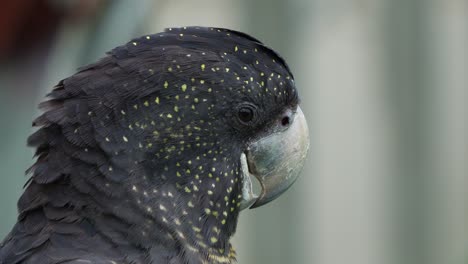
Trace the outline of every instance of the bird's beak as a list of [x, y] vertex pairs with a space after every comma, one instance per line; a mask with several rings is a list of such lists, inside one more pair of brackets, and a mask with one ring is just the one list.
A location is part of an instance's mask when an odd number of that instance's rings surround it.
[[[259, 207], [275, 199], [287, 190], [297, 179], [303, 167], [309, 146], [308, 127], [303, 113], [299, 106], [293, 116], [292, 114], [290, 125], [287, 129], [273, 133], [252, 143], [249, 147], [245, 154], [242, 154], [241, 161], [243, 176], [243, 196], [241, 204], [241, 209]], [[252, 189], [251, 175], [255, 176], [260, 183], [262, 190], [259, 196], [255, 195]]]

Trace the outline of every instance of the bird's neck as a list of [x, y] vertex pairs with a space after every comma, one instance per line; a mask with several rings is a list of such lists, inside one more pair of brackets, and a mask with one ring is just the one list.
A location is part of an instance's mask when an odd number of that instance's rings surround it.
[[[166, 162], [163, 158], [154, 160], [146, 159], [146, 163], [140, 164], [142, 169], [136, 169], [123, 186], [128, 196], [125, 203], [118, 205], [127, 207], [116, 211], [134, 212], [142, 217], [136, 225], [142, 241], [146, 239], [149, 244], [161, 240], [165, 243], [174, 243], [182, 248], [185, 254], [197, 256], [204, 256], [209, 263], [229, 263], [234, 257], [234, 252], [229, 241], [231, 237], [235, 232], [240, 209], [242, 182], [239, 156], [224, 149], [222, 144], [215, 144], [204, 151], [191, 152], [180, 159], [172, 159]], [[129, 220], [133, 220], [134, 216], [130, 216]]]
[[[113, 237], [109, 235], [110, 240], [115, 239], [117, 244], [121, 242], [136, 245], [149, 251], [153, 248], [163, 248], [168, 251], [178, 248], [178, 255], [184, 256], [185, 262], [190, 264], [221, 263], [231, 263], [235, 261], [236, 253], [231, 244], [230, 240], [235, 231], [239, 212], [237, 208], [225, 216], [227, 212], [211, 210], [210, 212], [199, 206], [203, 201], [194, 202], [194, 208], [177, 210], [178, 204], [185, 202], [185, 198], [179, 199], [173, 197], [175, 202], [163, 204], [156, 202], [156, 210], [143, 212], [142, 208], [137, 209], [134, 207], [128, 208], [131, 213], [120, 214], [127, 208], [119, 208], [120, 212], [103, 210], [103, 213], [87, 212], [85, 218], [90, 220], [96, 227], [97, 232], [113, 233], [120, 235]], [[176, 192], [162, 191], [164, 196], [175, 196]], [[212, 201], [216, 204], [222, 201]], [[120, 238], [125, 238], [125, 241], [120, 241]]]
[[[101, 214], [94, 213], [90, 214], [99, 225], [106, 225], [112, 217], [117, 222], [126, 223], [111, 225], [128, 238], [131, 243], [147, 248], [159, 246], [180, 248], [184, 256], [191, 260], [200, 259], [200, 262], [186, 262], [190, 263], [231, 263], [235, 258], [235, 252], [230, 243], [230, 238], [235, 232], [240, 209], [241, 193], [241, 185], [240, 172], [237, 166], [218, 163], [203, 163], [206, 165], [188, 164], [178, 166], [174, 169], [169, 166], [162, 177], [167, 179], [156, 182], [144, 173], [134, 175], [118, 188], [123, 188], [124, 197], [119, 198], [120, 203], [100, 201]], [[226, 172], [215, 168], [229, 168]]]
[[[229, 241], [236, 229], [240, 202], [240, 184], [234, 171], [232, 179], [227, 176], [223, 180], [214, 176], [213, 181], [219, 183], [219, 188], [214, 183], [209, 185], [211, 177], [207, 177], [196, 185], [189, 185], [184, 187], [169, 183], [159, 186], [159, 188], [149, 189], [136, 185], [129, 186], [131, 190], [131, 198], [137, 203], [133, 203], [134, 209], [139, 211], [144, 217], [144, 222], [139, 224], [142, 236], [148, 236], [150, 244], [155, 242], [151, 240], [152, 235], [156, 241], [164, 240], [164, 243], [179, 245], [184, 254], [194, 259], [201, 258], [210, 263], [230, 263], [235, 257], [235, 253]], [[222, 184], [221, 181], [232, 181], [231, 185]]]
[[[21, 214], [27, 217], [28, 212], [40, 207], [59, 207], [65, 211], [64, 215], [73, 214], [89, 223], [93, 230], [120, 249], [132, 244], [149, 252], [155, 247], [170, 250], [177, 248], [184, 258], [200, 261], [184, 261], [191, 264], [210, 263], [230, 263], [235, 254], [229, 241], [235, 231], [240, 208], [242, 181], [238, 154], [223, 148], [224, 144], [211, 144], [204, 149], [193, 151], [183, 158], [166, 161], [165, 156], [159, 158], [153, 153], [145, 153], [141, 155], [119, 157], [108, 152], [113, 161], [96, 169], [96, 165], [88, 160], [79, 160], [79, 155], [73, 158], [73, 166], [56, 166], [56, 159], [39, 159], [35, 166], [42, 166], [53, 170], [55, 178], [43, 177], [40, 170], [33, 170], [32, 182], [18, 204]], [[68, 157], [66, 152], [49, 148], [48, 157]], [[84, 153], [91, 153], [90, 149], [84, 149]]]

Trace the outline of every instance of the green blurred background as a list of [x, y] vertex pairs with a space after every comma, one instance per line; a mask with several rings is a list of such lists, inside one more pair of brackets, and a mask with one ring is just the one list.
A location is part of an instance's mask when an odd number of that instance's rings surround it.
[[32, 162], [32, 150], [25, 146], [33, 117], [38, 115], [37, 104], [57, 82], [73, 73], [77, 67], [94, 61], [112, 48], [142, 34], [161, 32], [166, 27], [193, 25], [228, 27], [252, 34], [284, 56], [295, 74], [298, 88], [302, 97], [302, 107], [308, 119], [312, 143], [308, 162], [300, 179], [283, 197], [264, 207], [243, 213], [234, 240], [240, 263], [365, 264], [468, 264], [468, 258], [468, 124], [468, 55], [468, 1], [461, 0], [199, 0], [81, 1], [18, 0], [2, 2], [0, 11], [0, 237], [4, 237], [15, 222], [17, 200], [27, 179], [23, 173]]

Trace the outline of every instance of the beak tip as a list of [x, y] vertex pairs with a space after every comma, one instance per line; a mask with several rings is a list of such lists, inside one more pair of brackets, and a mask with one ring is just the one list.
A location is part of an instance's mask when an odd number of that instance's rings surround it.
[[248, 208], [250, 209], [254, 209], [262, 206], [272, 201], [265, 201], [257, 200], [253, 205]]

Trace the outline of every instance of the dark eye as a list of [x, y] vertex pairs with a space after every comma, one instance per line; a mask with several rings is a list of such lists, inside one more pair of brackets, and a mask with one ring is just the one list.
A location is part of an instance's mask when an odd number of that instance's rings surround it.
[[248, 107], [241, 107], [238, 112], [238, 116], [241, 121], [245, 123], [248, 123], [253, 120], [254, 116], [254, 112], [252, 108]]

